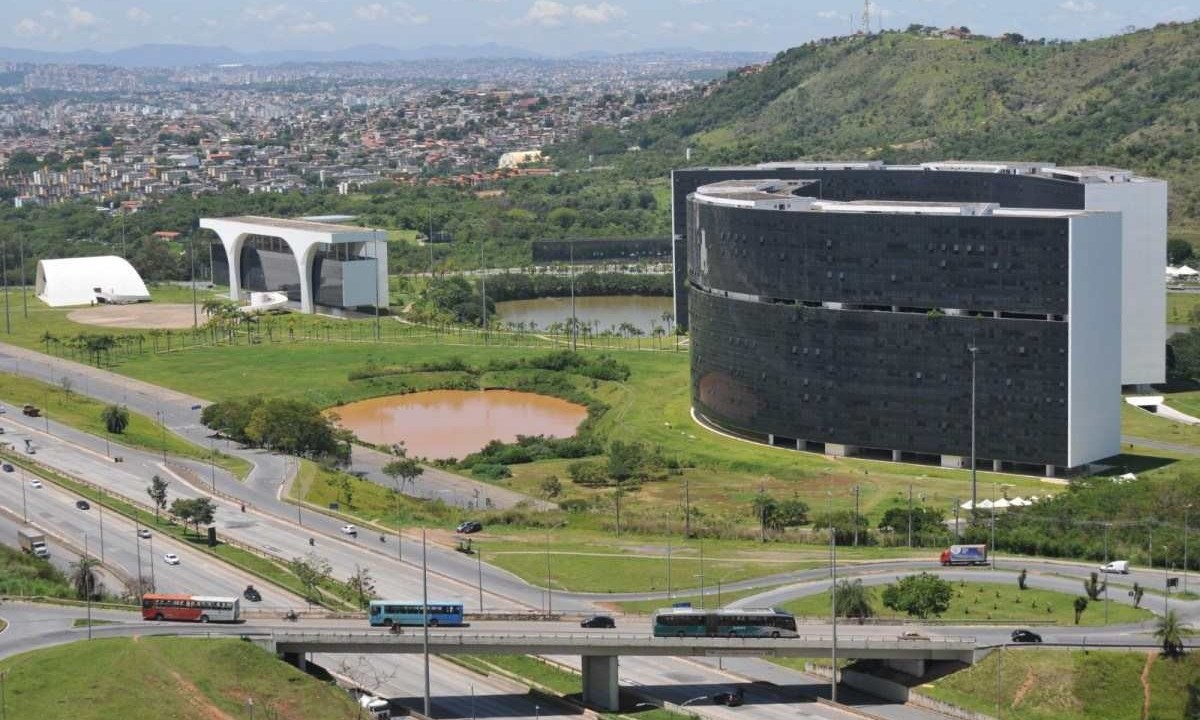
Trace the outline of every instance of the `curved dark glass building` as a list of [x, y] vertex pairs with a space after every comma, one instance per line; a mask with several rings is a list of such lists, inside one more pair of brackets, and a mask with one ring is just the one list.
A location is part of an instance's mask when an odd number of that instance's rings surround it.
[[1075, 468], [1118, 453], [1122, 358], [1122, 214], [1075, 208], [1074, 186], [1044, 177], [927, 171], [892, 177], [889, 170], [849, 169], [800, 178], [745, 178], [698, 184], [675, 209], [687, 256], [675, 260], [684, 269], [692, 351], [692, 400], [696, 418], [712, 427], [777, 446], [904, 459], [938, 459], [946, 466], [963, 466], [971, 455], [971, 405], [975, 394], [976, 457], [1000, 469], [1004, 464], [1035, 465], [1051, 474]]

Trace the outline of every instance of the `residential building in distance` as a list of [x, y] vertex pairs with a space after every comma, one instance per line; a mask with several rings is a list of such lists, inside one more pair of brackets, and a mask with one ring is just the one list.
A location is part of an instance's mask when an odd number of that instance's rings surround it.
[[[973, 176], [932, 170], [901, 175], [879, 168], [824, 171], [803, 179], [737, 179], [703, 183], [689, 192], [682, 210], [686, 241], [686, 277], [692, 353], [692, 403], [697, 419], [719, 429], [774, 445], [827, 453], [937, 462], [948, 467], [966, 467], [972, 455], [992, 469], [1037, 470], [1049, 475], [1072, 472], [1119, 452], [1124, 224], [1121, 212], [1063, 208], [1012, 207], [1014, 197], [1033, 205], [1037, 192], [1004, 182], [985, 188], [1010, 203], [929, 199], [947, 177], [969, 185]], [[1047, 177], [1048, 199], [1064, 206], [1071, 198], [1070, 187]], [[890, 197], [898, 177], [919, 200]]]

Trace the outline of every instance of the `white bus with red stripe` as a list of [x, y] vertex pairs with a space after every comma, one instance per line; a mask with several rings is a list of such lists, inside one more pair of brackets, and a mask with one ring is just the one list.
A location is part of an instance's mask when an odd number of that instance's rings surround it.
[[145, 594], [142, 599], [142, 611], [143, 619], [161, 621], [168, 620], [198, 622], [238, 622], [240, 618], [240, 602], [238, 597], [197, 596], [184, 594]]

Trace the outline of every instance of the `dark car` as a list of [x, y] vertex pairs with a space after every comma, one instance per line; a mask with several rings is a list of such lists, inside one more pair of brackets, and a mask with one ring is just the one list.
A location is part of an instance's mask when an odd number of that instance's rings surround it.
[[469, 534], [481, 531], [483, 527], [481, 523], [477, 521], [462, 521], [457, 527], [455, 532], [459, 533]]
[[594, 615], [583, 620], [579, 625], [583, 628], [605, 628], [610, 629], [615, 628], [615, 622], [612, 617], [604, 615]]
[[1026, 629], [1019, 629], [1013, 631], [1011, 634], [1011, 641], [1015, 643], [1040, 643], [1043, 641], [1041, 636], [1038, 634]]
[[84, 510], [90, 510], [90, 504], [85, 500], [80, 499], [76, 501], [75, 505], [77, 509]]
[[243, 596], [246, 600], [254, 602], [260, 602], [262, 599], [261, 595], [257, 589], [251, 585], [246, 587], [243, 592]]
[[742, 705], [744, 698], [744, 688], [738, 688], [737, 690], [715, 694], [712, 698], [714, 704], [724, 705], [731, 707], [736, 707]]
[[14, 466], [8, 463], [4, 463], [2, 467], [4, 472], [13, 472], [14, 470]]

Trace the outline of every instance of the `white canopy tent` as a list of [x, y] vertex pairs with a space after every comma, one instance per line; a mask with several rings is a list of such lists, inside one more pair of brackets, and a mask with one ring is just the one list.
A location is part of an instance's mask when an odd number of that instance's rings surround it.
[[90, 305], [99, 302], [123, 303], [149, 301], [150, 295], [143, 280], [133, 266], [124, 259], [116, 256], [87, 257], [41, 260], [37, 263], [35, 292], [38, 298], [51, 307], [59, 307], [77, 305]]

